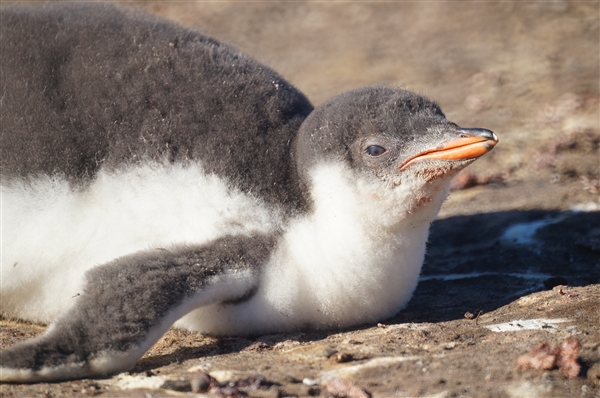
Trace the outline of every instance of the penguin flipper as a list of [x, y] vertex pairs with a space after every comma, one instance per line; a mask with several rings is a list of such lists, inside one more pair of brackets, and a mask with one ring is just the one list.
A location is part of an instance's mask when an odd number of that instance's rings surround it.
[[110, 375], [130, 369], [176, 320], [197, 307], [209, 304], [245, 299], [257, 289], [261, 266], [267, 259], [275, 241], [267, 235], [249, 236], [227, 236], [201, 246], [178, 246], [167, 249], [154, 249], [119, 258], [87, 271], [84, 291], [72, 308], [51, 324], [43, 335], [0, 351], [0, 382], [14, 382], [21, 383], [54, 381]]

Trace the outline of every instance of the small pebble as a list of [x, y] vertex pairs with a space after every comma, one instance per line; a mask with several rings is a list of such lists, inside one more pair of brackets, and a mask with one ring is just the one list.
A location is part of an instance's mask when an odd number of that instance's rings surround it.
[[211, 386], [211, 382], [214, 380], [211, 376], [206, 373], [195, 373], [191, 380], [191, 386], [192, 392], [197, 393], [207, 392]]
[[353, 358], [351, 354], [345, 353], [337, 353], [331, 357], [332, 360], [337, 363], [343, 363], [351, 361]]
[[319, 383], [316, 380], [307, 378], [304, 378], [302, 381], [302, 383], [309, 386], [313, 386]]
[[335, 378], [335, 379], [330, 380], [326, 383], [325, 388], [328, 396], [336, 398], [371, 398], [371, 394], [365, 390], [348, 380], [340, 379]]
[[323, 352], [323, 356], [327, 358], [329, 358], [335, 354], [339, 352], [338, 351], [334, 349], [325, 349]]

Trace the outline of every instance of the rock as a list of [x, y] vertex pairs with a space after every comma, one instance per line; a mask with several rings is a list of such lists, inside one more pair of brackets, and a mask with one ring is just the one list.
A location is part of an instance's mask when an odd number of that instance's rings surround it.
[[325, 386], [325, 391], [331, 396], [337, 398], [369, 398], [372, 396], [367, 391], [347, 380], [336, 378], [327, 382]]

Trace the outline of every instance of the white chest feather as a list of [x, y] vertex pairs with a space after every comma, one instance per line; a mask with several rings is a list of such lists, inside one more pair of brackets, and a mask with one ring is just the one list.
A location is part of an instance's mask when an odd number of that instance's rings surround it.
[[269, 209], [257, 200], [230, 188], [217, 177], [205, 174], [199, 166], [171, 166], [154, 165], [134, 168], [121, 172], [109, 173], [101, 172], [91, 186], [74, 191], [64, 179], [44, 177], [30, 182], [13, 182], [8, 186], [2, 186], [2, 276], [1, 281], [2, 313], [7, 316], [41, 322], [49, 322], [75, 302], [72, 298], [81, 292], [83, 274], [90, 268], [121, 256], [143, 250], [181, 243], [202, 243], [226, 234], [268, 232], [282, 221], [277, 210]]

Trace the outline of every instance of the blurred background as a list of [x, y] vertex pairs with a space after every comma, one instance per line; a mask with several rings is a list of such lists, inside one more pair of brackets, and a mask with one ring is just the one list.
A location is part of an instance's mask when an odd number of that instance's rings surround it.
[[449, 204], [444, 210], [449, 214], [512, 209], [563, 209], [584, 204], [594, 211], [600, 189], [599, 123], [599, 2], [540, 1], [538, 2], [503, 1], [492, 2], [447, 1], [439, 2], [122, 2], [124, 6], [141, 8], [198, 30], [233, 45], [274, 69], [303, 92], [317, 105], [340, 93], [363, 86], [384, 82], [424, 94], [439, 103], [449, 119], [464, 127], [484, 127], [495, 131], [501, 142], [492, 153], [477, 162], [454, 181], [454, 190], [490, 184], [515, 188], [485, 194], [468, 209]]

